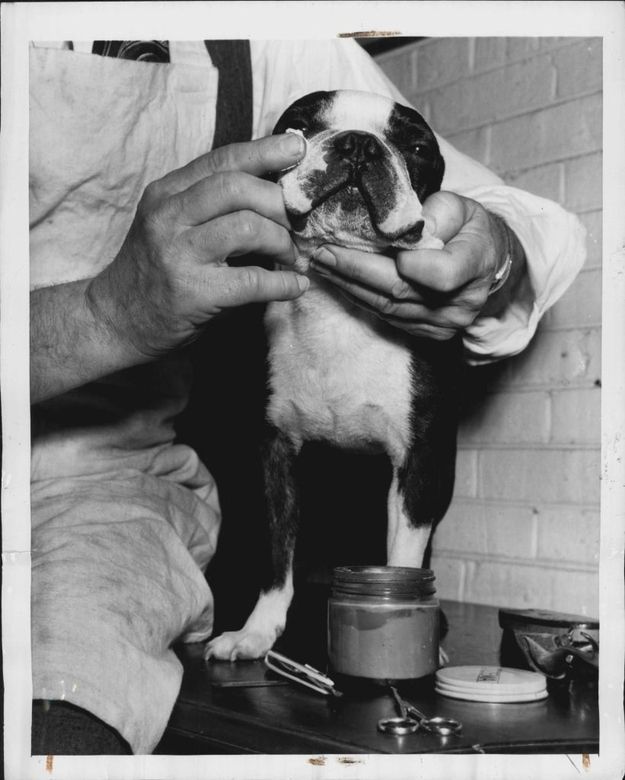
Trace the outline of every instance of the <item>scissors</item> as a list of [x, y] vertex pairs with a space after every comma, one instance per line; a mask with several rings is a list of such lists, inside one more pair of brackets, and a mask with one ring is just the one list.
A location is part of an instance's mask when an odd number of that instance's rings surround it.
[[438, 716], [428, 717], [414, 706], [401, 698], [395, 686], [389, 684], [389, 688], [398, 707], [400, 717], [381, 719], [377, 725], [379, 731], [399, 736], [415, 732], [420, 727], [433, 734], [440, 736], [459, 735], [462, 730], [462, 724], [456, 720]]

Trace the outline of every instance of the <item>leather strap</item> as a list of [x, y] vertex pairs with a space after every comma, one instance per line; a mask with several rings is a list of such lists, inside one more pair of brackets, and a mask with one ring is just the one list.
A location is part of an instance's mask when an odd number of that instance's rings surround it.
[[217, 99], [216, 120], [213, 149], [229, 143], [251, 140], [253, 128], [253, 89], [250, 48], [249, 40], [240, 40], [216, 40], [204, 42], [213, 64], [219, 71], [219, 79]]

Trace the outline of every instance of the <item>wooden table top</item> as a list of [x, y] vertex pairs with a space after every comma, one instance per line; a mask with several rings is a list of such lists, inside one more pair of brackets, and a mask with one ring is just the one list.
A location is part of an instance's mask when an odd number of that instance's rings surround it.
[[[431, 677], [401, 686], [400, 692], [426, 714], [446, 716], [463, 722], [463, 733], [459, 736], [440, 737], [421, 731], [402, 737], [381, 734], [376, 728], [379, 718], [396, 716], [394, 703], [385, 686], [373, 685], [354, 691], [346, 691], [341, 700], [333, 700], [276, 677], [261, 661], [231, 663], [202, 661], [203, 646], [198, 644], [176, 648], [185, 668], [182, 688], [164, 739], [156, 752], [171, 754], [222, 754], [231, 753], [289, 754], [430, 753], [597, 753], [599, 745], [599, 724], [596, 683], [582, 682], [551, 686], [548, 698], [537, 702], [495, 704], [455, 700], [435, 693]], [[496, 607], [441, 601], [450, 628], [442, 643], [453, 665], [500, 665], [501, 631]], [[324, 650], [313, 651], [291, 639], [276, 648], [297, 660], [324, 669], [319, 657]]]

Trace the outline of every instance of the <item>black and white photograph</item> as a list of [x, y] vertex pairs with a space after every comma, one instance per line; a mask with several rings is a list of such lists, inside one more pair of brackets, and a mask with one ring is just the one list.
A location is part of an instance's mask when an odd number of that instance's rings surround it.
[[625, 394], [624, 252], [625, 7], [617, 2], [229, 3], [10, 3], [2, 7], [2, 115], [0, 200], [3, 543], [3, 632], [5, 775], [9, 780], [91, 778], [322, 778], [576, 777], [619, 778], [625, 769], [623, 698], [623, 578]]

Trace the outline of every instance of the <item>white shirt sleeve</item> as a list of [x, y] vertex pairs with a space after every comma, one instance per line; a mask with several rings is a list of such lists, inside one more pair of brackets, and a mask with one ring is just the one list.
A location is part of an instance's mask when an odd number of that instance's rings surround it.
[[[447, 167], [441, 188], [475, 199], [486, 208], [502, 217], [517, 236], [526, 254], [529, 276], [535, 296], [532, 306], [513, 303], [498, 317], [480, 317], [466, 330], [464, 339], [467, 361], [474, 364], [492, 361], [516, 354], [524, 349], [534, 334], [541, 316], [568, 288], [584, 263], [586, 255], [585, 230], [578, 219], [556, 203], [505, 185], [501, 179], [484, 166], [461, 153], [443, 139], [438, 138]], [[353, 40], [335, 39], [318, 41], [252, 41], [252, 63], [254, 78], [254, 125], [256, 137], [269, 134], [280, 115], [292, 101], [313, 90], [358, 89], [386, 95], [405, 104], [410, 104], [364, 50]]]

